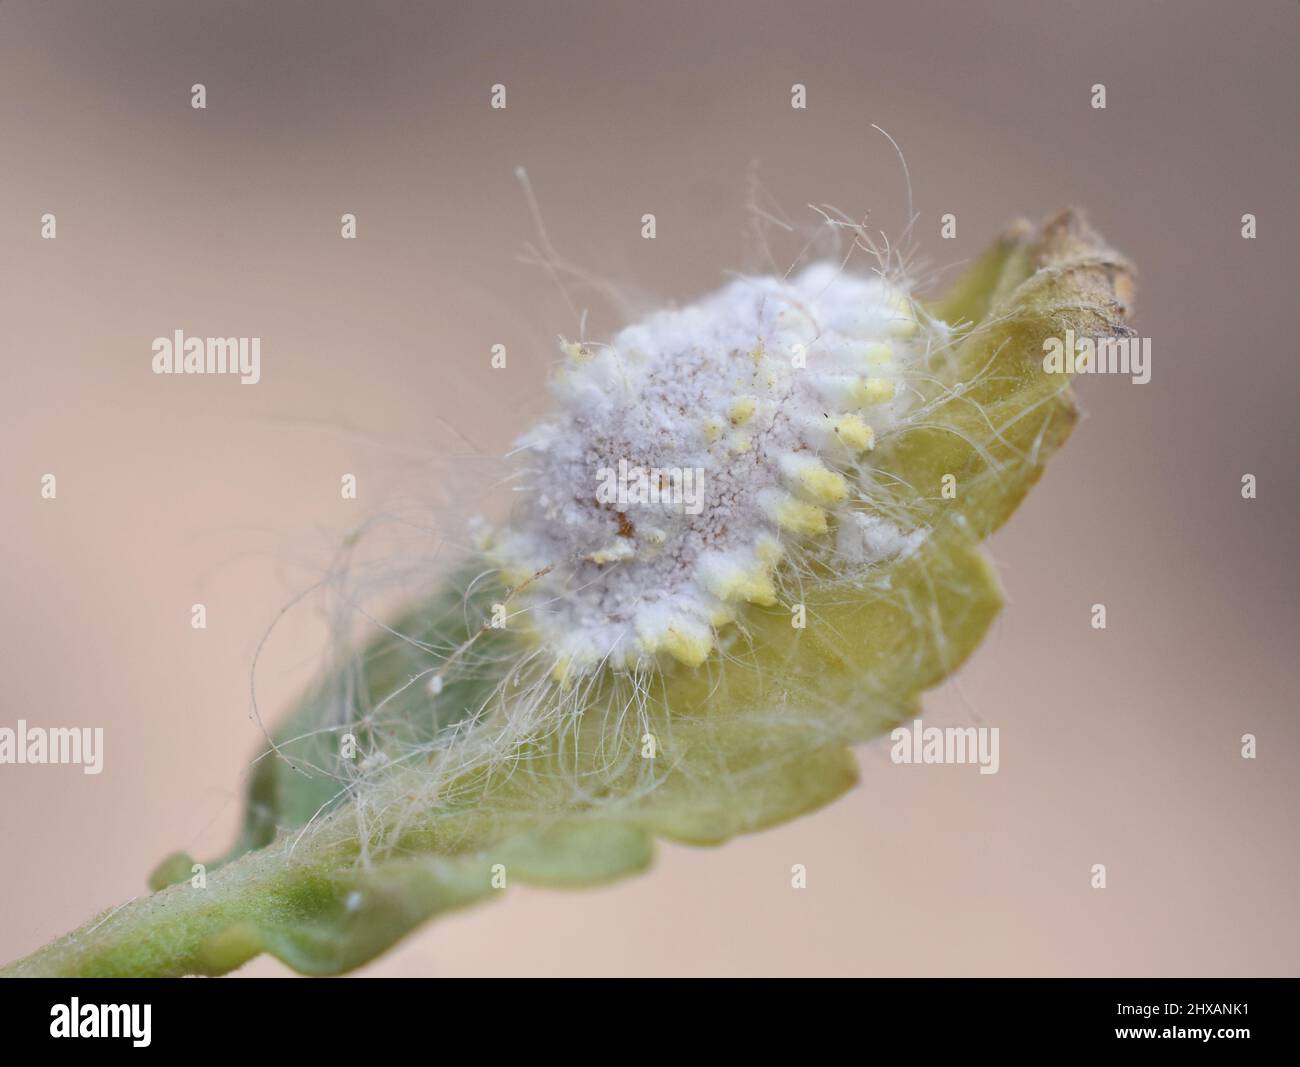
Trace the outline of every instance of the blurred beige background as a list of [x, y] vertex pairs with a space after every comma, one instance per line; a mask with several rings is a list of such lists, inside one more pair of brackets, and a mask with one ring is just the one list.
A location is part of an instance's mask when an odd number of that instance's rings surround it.
[[[569, 258], [642, 299], [688, 299], [747, 266], [746, 177], [753, 163], [769, 197], [802, 223], [807, 202], [828, 202], [897, 233], [906, 203], [897, 159], [872, 122], [899, 140], [911, 170], [923, 254], [942, 267], [974, 255], [1010, 220], [1076, 204], [1140, 266], [1138, 331], [1154, 340], [1151, 384], [1096, 377], [1080, 386], [1088, 417], [1023, 509], [992, 544], [1011, 602], [971, 665], [926, 703], [926, 723], [999, 726], [1002, 771], [891, 765], [886, 743], [862, 750], [863, 785], [828, 810], [713, 852], [666, 846], [649, 876], [581, 895], [514, 889], [504, 901], [437, 922], [365, 971], [371, 975], [588, 974], [1295, 974], [1299, 958], [1296, 489], [1297, 3], [602, 3], [598, 4], [8, 3], [0, 3], [0, 279], [5, 384], [0, 403], [2, 724], [104, 726], [105, 772], [93, 778], [72, 767], [0, 767], [0, 958], [8, 960], [143, 890], [146, 872], [172, 848], [216, 854], [237, 824], [239, 780], [260, 737], [248, 714], [248, 670], [260, 635], [364, 515], [400, 503], [452, 524], [496, 468], [463, 453], [499, 454], [545, 403], [539, 390], [558, 332], [576, 333], [572, 313], [543, 272], [516, 259], [535, 232], [512, 168], [528, 167], [552, 239]], [[149, 342], [173, 331], [262, 337], [262, 383], [153, 376]], [[307, 609], [277, 628], [258, 679], [265, 707], [283, 708], [321, 659], [322, 623]], [[339, 500], [341, 473], [358, 474], [361, 500]], [[958, 240], [938, 240], [941, 213], [957, 213]], [[509, 371], [489, 370], [488, 348], [508, 345]], [[341, 213], [358, 215], [359, 240], [339, 239]], [[1109, 889], [1089, 889], [1091, 864], [1107, 864]], [[508, 110], [487, 107], [494, 82], [508, 85]], [[791, 83], [808, 85], [808, 110], [790, 109]], [[39, 239], [42, 213], [57, 214], [58, 240]], [[58, 474], [58, 500], [39, 499], [44, 472]], [[1108, 630], [1089, 628], [1092, 603], [1108, 605]], [[1259, 239], [1240, 239], [1242, 213], [1258, 215]], [[794, 862], [808, 865], [809, 889], [790, 890]], [[190, 629], [193, 602], [207, 604], [209, 629]], [[591, 302], [596, 333], [614, 325], [606, 306]], [[642, 213], [657, 214], [658, 239], [640, 239]], [[1244, 472], [1258, 476], [1259, 499], [1240, 499]], [[207, 110], [190, 109], [192, 83], [207, 85]], [[1239, 756], [1245, 732], [1258, 735], [1258, 759]], [[1089, 108], [1095, 82], [1107, 85], [1107, 110]], [[243, 973], [283, 973], [264, 959]]]

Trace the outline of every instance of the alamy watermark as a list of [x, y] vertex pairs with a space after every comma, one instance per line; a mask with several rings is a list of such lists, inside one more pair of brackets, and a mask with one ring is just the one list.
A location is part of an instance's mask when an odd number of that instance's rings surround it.
[[702, 512], [704, 504], [704, 468], [652, 468], [632, 467], [626, 459], [620, 459], [617, 468], [602, 467], [596, 472], [599, 483], [596, 493], [597, 500], [600, 504], [681, 506], [686, 514], [694, 516]]
[[16, 728], [0, 727], [0, 764], [80, 764], [85, 774], [98, 775], [103, 769], [103, 728], [54, 728], [30, 727], [25, 719], [19, 719]]
[[210, 375], [239, 374], [241, 384], [251, 385], [260, 381], [260, 337], [186, 337], [181, 329], [176, 329], [171, 337], [158, 336], [152, 343], [152, 369], [155, 374], [205, 374]]
[[80, 998], [73, 996], [68, 1003], [55, 1003], [50, 1010], [51, 1020], [49, 1030], [51, 1038], [95, 1038], [130, 1039], [134, 1047], [148, 1047], [151, 1043], [151, 1004], [136, 1004], [132, 1003], [110, 1004], [81, 1003]]
[[1043, 341], [1043, 369], [1046, 374], [1113, 374], [1130, 375], [1133, 384], [1148, 384], [1151, 376], [1151, 338], [1134, 336], [1096, 338], [1089, 335], [1077, 337], [1072, 329], [1067, 329], [1063, 338], [1050, 336]]
[[896, 764], [977, 764], [981, 775], [997, 774], [1000, 765], [999, 750], [999, 727], [925, 727], [918, 717], [908, 725], [900, 726], [891, 731], [890, 738], [894, 743], [891, 749], [891, 760]]

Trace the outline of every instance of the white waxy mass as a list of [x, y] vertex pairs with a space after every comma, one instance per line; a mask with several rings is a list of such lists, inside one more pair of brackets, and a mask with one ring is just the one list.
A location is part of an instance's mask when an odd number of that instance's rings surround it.
[[[796, 549], [860, 563], [912, 550], [923, 531], [901, 531], [870, 510], [871, 452], [878, 438], [905, 419], [912, 396], [907, 386], [942, 324], [921, 321], [905, 293], [881, 277], [853, 275], [823, 262], [790, 279], [745, 276], [687, 307], [659, 312], [619, 332], [609, 344], [570, 344], [551, 384], [558, 410], [519, 442], [528, 458], [523, 503], [510, 525], [488, 536], [488, 551], [520, 598], [526, 623], [554, 659], [555, 677], [566, 681], [605, 665], [625, 670], [671, 659], [694, 668], [704, 663], [748, 604], [769, 607], [779, 601], [781, 567]], [[616, 473], [619, 493], [609, 492]]]

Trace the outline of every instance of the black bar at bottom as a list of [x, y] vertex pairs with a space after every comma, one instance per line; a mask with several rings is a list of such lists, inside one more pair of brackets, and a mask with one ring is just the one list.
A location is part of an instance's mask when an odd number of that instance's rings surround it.
[[1204, 1049], [1235, 1059], [1253, 1052], [1294, 1053], [1297, 1031], [1294, 979], [847, 979], [838, 990], [823, 980], [734, 982], [724, 991], [713, 981], [672, 982], [682, 988], [634, 989], [629, 981], [513, 981], [494, 990], [471, 980], [383, 980], [319, 981], [227, 980], [15, 980], [0, 984], [0, 1016], [5, 1050], [45, 1053], [71, 1047], [93, 1055], [111, 1045], [129, 1054], [255, 1052], [334, 1056], [366, 1053], [374, 1061], [413, 1054], [468, 1056], [518, 1050], [547, 1058], [617, 1060], [624, 1048], [697, 1058], [707, 1047], [758, 1044], [767, 1056], [784, 1046], [818, 1062], [831, 1057], [829, 1046], [852, 1042], [855, 1058], [873, 1058], [898, 1045], [927, 1055], [945, 1050], [986, 1055], [1000, 1050], [1067, 1052], [1128, 1047], [1139, 1053]]

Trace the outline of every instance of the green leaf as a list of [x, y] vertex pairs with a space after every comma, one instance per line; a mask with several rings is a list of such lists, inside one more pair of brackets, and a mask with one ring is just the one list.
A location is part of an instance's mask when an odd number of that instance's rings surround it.
[[[916, 713], [922, 691], [939, 683], [970, 656], [1002, 604], [996, 579], [978, 545], [1012, 513], [1076, 421], [1067, 379], [1042, 371], [1042, 342], [1047, 336], [1122, 333], [1132, 291], [1130, 270], [1076, 215], [1065, 213], [1035, 232], [1025, 223], [1012, 228], [929, 311], [954, 327], [953, 344], [933, 355], [918, 417], [879, 444], [872, 465], [892, 476], [871, 505], [928, 534], [919, 547], [855, 582], [820, 571], [803, 587], [806, 611], [817, 624], [795, 630], [785, 607], [748, 609], [742, 642], [698, 669], [671, 669], [634, 695], [610, 671], [577, 690], [554, 685], [543, 691], [564, 727], [517, 736], [507, 759], [477, 741], [498, 702], [522, 699], [510, 673], [530, 657], [529, 634], [488, 625], [493, 605], [511, 597], [475, 559], [448, 578], [440, 595], [393, 623], [361, 656], [330, 674], [281, 725], [274, 754], [261, 760], [252, 776], [243, 831], [227, 856], [207, 867], [205, 887], [194, 887], [190, 857], [173, 855], [155, 871], [153, 896], [129, 903], [3, 970], [6, 975], [167, 975], [227, 973], [263, 951], [306, 974], [339, 974], [365, 963], [432, 916], [487, 898], [518, 882], [555, 887], [589, 886], [643, 870], [651, 863], [655, 837], [707, 846], [805, 814], [835, 799], [857, 781], [850, 745], [873, 738]], [[360, 753], [403, 753], [363, 775], [339, 753], [343, 733], [352, 733]], [[425, 682], [436, 673], [443, 685], [432, 697]], [[644, 759], [647, 737], [658, 751]]]

